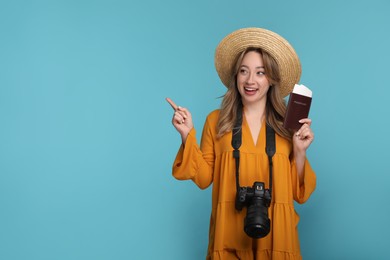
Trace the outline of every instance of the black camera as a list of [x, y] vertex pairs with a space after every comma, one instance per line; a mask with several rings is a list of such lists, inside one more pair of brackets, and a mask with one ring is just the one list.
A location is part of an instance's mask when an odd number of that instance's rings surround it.
[[240, 187], [238, 191], [236, 196], [235, 207], [240, 212], [244, 206], [247, 206], [247, 213], [244, 222], [244, 230], [247, 235], [254, 238], [260, 238], [264, 237], [269, 233], [270, 229], [270, 220], [268, 217], [268, 207], [270, 206], [271, 198], [270, 190], [264, 188], [264, 182], [254, 182], [253, 187]]

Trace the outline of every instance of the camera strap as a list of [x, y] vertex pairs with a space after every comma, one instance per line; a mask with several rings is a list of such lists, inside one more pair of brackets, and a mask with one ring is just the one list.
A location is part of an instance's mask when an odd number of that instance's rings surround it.
[[[242, 122], [243, 120], [242, 105], [239, 105], [237, 111], [237, 116], [235, 124], [233, 128], [232, 135], [232, 147], [234, 148], [233, 152], [233, 156], [236, 162], [236, 186], [238, 192], [240, 188], [239, 179], [239, 173], [240, 153], [239, 149], [242, 143]], [[269, 187], [270, 195], [272, 195], [272, 177], [273, 167], [272, 158], [276, 151], [275, 132], [273, 128], [267, 124], [266, 127], [266, 152], [268, 157], [269, 165]]]

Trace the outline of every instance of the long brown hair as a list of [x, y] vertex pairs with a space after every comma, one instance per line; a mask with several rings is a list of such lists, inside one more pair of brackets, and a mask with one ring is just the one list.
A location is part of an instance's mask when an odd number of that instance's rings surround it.
[[219, 117], [217, 125], [217, 133], [218, 139], [233, 129], [234, 124], [237, 117], [237, 107], [242, 105], [242, 100], [237, 88], [237, 75], [243, 59], [248, 52], [253, 51], [259, 53], [262, 57], [265, 70], [265, 74], [270, 84], [270, 87], [267, 93], [266, 114], [266, 122], [274, 129], [276, 133], [285, 138], [291, 140], [292, 134], [289, 130], [283, 127], [283, 121], [286, 109], [286, 102], [280, 94], [279, 89], [280, 76], [278, 66], [275, 60], [266, 52], [261, 49], [249, 47], [240, 54], [232, 70], [230, 82], [228, 89], [223, 98], [221, 105]]

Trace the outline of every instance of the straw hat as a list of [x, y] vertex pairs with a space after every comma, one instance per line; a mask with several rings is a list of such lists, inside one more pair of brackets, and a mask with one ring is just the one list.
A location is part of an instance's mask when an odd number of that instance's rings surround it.
[[272, 56], [276, 61], [278, 65], [281, 79], [280, 86], [280, 92], [283, 97], [287, 96], [292, 90], [295, 84], [299, 82], [301, 71], [301, 65], [298, 57], [292, 46], [281, 36], [271, 31], [260, 28], [244, 28], [233, 32], [225, 37], [219, 44], [216, 49], [215, 56], [215, 66], [218, 74], [223, 84], [228, 87], [234, 65], [239, 54], [247, 48], [252, 47], [260, 48]]

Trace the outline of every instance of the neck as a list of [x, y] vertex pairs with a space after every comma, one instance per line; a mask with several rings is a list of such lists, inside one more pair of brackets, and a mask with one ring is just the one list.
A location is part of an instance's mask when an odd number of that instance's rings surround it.
[[244, 112], [246, 116], [253, 118], [255, 118], [262, 119], [265, 115], [265, 111], [266, 103], [264, 100], [263, 102], [249, 103], [245, 103], [243, 104], [244, 108]]

